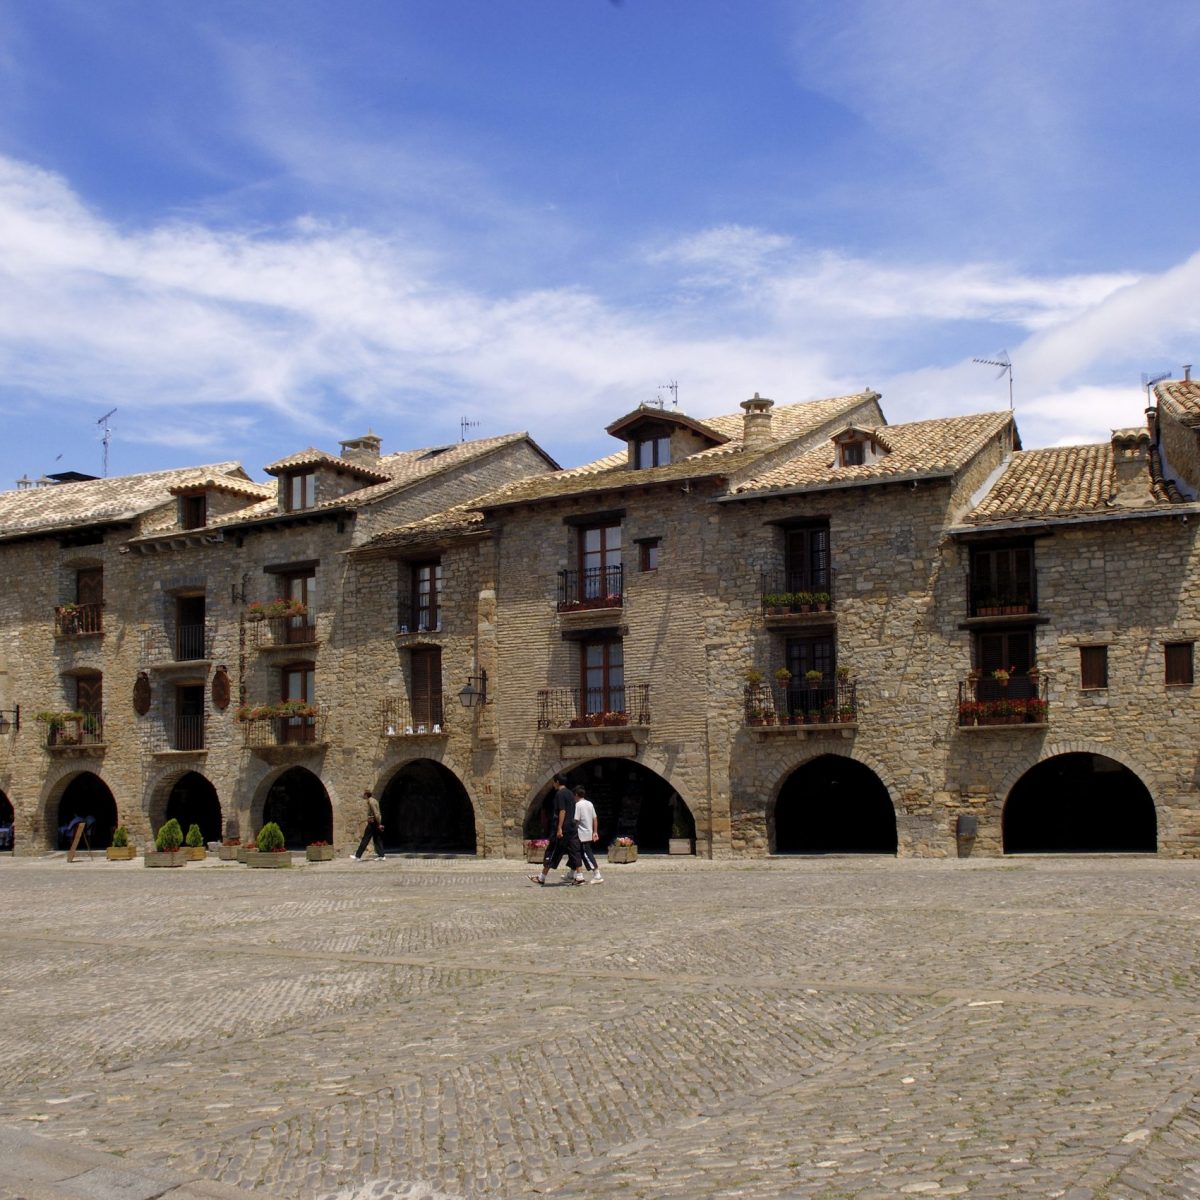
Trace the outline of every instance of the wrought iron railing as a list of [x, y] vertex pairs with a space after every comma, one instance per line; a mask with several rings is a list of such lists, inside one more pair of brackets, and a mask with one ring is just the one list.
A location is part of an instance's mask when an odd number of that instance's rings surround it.
[[783, 615], [830, 611], [833, 607], [833, 593], [832, 580], [828, 577], [813, 579], [795, 572], [782, 571], [761, 574], [761, 603], [763, 612], [769, 615]]
[[443, 697], [438, 694], [426, 697], [385, 699], [380, 706], [380, 717], [384, 736], [391, 737], [444, 733]]
[[56, 716], [46, 721], [46, 747], [99, 746], [105, 743], [102, 713], [86, 712], [76, 716]]
[[1047, 694], [1047, 680], [1039, 673], [1032, 674], [1011, 674], [1007, 679], [972, 675], [958, 683], [958, 723], [959, 727], [1033, 724], [1042, 726], [1050, 721]]
[[324, 743], [327, 711], [319, 706], [312, 706], [316, 709], [313, 715], [293, 716], [271, 716], [250, 718], [242, 721], [244, 746], [253, 748]]
[[314, 643], [317, 639], [317, 628], [315, 622], [315, 612], [299, 616], [273, 617], [255, 622], [255, 642], [258, 647], [265, 648]]
[[205, 718], [203, 714], [176, 714], [174, 721], [174, 736], [171, 749], [182, 751], [190, 751], [203, 749], [205, 745]]
[[623, 684], [605, 689], [563, 688], [541, 689], [537, 693], [539, 729], [643, 726], [650, 725], [649, 684]]
[[608, 566], [610, 567], [564, 570], [559, 572], [558, 595], [558, 611], [568, 611], [580, 609], [621, 607], [623, 603], [623, 565]]
[[982, 588], [968, 583], [968, 610], [970, 615], [974, 617], [1007, 616], [1037, 613], [1036, 583], [1031, 580], [1028, 587], [1016, 592], [1005, 594], [997, 594], [992, 588]]
[[77, 604], [70, 603], [54, 608], [55, 632], [56, 636], [77, 636], [102, 632], [102, 619], [103, 603], [95, 603]]
[[770, 684], [747, 685], [744, 696], [746, 723], [752, 725], [828, 725], [858, 722], [857, 681], [851, 679], [811, 681], [794, 679]]
[[209, 660], [213, 659], [217, 626], [215, 619], [207, 617], [203, 623], [182, 625], [171, 630], [161, 627], [153, 627], [144, 631], [141, 638], [142, 660], [147, 664]]

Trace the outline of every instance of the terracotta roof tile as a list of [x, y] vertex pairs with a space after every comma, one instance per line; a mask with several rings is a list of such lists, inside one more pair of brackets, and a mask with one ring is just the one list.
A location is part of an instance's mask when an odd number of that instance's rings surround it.
[[1191, 427], [1200, 427], [1200, 381], [1192, 380], [1172, 380], [1161, 382], [1155, 385], [1154, 390], [1160, 404], [1164, 408], [1182, 424]]
[[358, 461], [353, 461], [310, 447], [262, 468], [269, 474], [277, 476], [285, 472], [307, 467], [325, 467], [349, 473], [377, 482], [382, 482], [389, 478], [386, 472]]

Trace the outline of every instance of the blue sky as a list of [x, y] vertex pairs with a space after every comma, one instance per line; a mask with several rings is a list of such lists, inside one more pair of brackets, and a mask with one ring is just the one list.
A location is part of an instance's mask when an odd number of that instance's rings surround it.
[[263, 465], [309, 444], [327, 448], [373, 427], [389, 450], [458, 440], [463, 418], [477, 437], [524, 429], [566, 466], [611, 452], [602, 427], [677, 380], [679, 407], [694, 416], [730, 411], [755, 391], [784, 403], [876, 387], [891, 422], [1008, 406], [1007, 384], [972, 357], [1012, 356], [1018, 421], [1026, 447], [1094, 440], [1142, 419], [1141, 377], [1200, 360], [1199, 106], [1194, 102], [1200, 4], [1066, 0], [344, 0], [0, 0], [0, 486], [56, 469], [101, 472], [100, 417], [113, 407], [110, 475], [236, 458], [258, 479]]

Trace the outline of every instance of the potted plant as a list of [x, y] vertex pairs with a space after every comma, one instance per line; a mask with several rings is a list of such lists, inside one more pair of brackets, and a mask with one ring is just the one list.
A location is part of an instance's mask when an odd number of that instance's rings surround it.
[[539, 864], [543, 861], [546, 849], [549, 843], [548, 839], [542, 838], [528, 839], [525, 844], [526, 856], [527, 863]]
[[791, 671], [785, 666], [782, 666], [774, 672], [774, 677], [776, 681], [781, 687], [786, 688], [792, 677]]
[[823, 676], [820, 670], [813, 669], [805, 672], [805, 678], [810, 688], [813, 689], [817, 688], [821, 683]]
[[255, 843], [256, 849], [246, 854], [246, 864], [252, 867], [268, 868], [291, 867], [291, 859], [286, 849], [285, 838], [279, 825], [274, 822], [267, 822], [259, 831]]
[[615, 839], [608, 849], [607, 855], [609, 863], [631, 863], [637, 860], [637, 848], [633, 838], [623, 836]]
[[813, 609], [820, 612], [829, 611], [831, 602], [831, 595], [827, 592], [815, 592], [812, 596]]
[[323, 840], [318, 840], [307, 844], [306, 849], [306, 861], [311, 862], [323, 862], [332, 861], [335, 856], [334, 846]]
[[188, 861], [203, 861], [206, 857], [206, 851], [203, 836], [198, 824], [191, 823], [184, 840], [184, 854]]
[[812, 593], [805, 591], [800, 591], [792, 594], [792, 610], [802, 613], [806, 613], [810, 611], [812, 604]]
[[789, 609], [790, 595], [783, 593], [770, 593], [765, 595], [763, 600], [764, 606], [769, 615], [784, 615]]
[[992, 678], [1002, 687], [1006, 687], [1011, 677], [1011, 669], [999, 668], [992, 672]]
[[175, 818], [171, 818], [161, 826], [155, 838], [155, 850], [145, 852], [143, 864], [147, 867], [182, 867], [188, 859], [180, 850], [184, 835], [179, 823]]
[[1047, 701], [1039, 698], [1031, 698], [1025, 702], [1025, 715], [1027, 723], [1040, 724], [1046, 723], [1048, 707]]
[[755, 668], [751, 667], [744, 670], [744, 679], [748, 687], [759, 687], [764, 681], [764, 676], [762, 672]]
[[114, 831], [111, 844], [105, 851], [106, 859], [110, 861], [128, 861], [136, 857], [136, 847], [129, 844], [128, 832], [125, 826], [119, 825]]
[[840, 666], [836, 668], [836, 677], [839, 683], [845, 684], [849, 681], [850, 675], [850, 669], [845, 666]]
[[42, 711], [35, 714], [35, 721], [47, 725], [47, 738], [46, 742], [47, 746], [77, 744], [79, 737], [79, 724], [85, 715], [81, 712], [72, 710], [65, 711]]

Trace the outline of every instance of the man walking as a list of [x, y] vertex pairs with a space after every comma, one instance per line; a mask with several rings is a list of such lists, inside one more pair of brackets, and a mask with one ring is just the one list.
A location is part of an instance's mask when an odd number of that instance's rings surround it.
[[363, 835], [356, 853], [350, 857], [355, 861], [360, 861], [369, 841], [373, 841], [376, 854], [381, 861], [386, 858], [382, 836], [383, 828], [380, 805], [369, 788], [363, 792], [363, 798], [367, 804], [367, 820]]
[[576, 798], [575, 821], [580, 845], [583, 868], [592, 872], [591, 883], [596, 884], [604, 882], [594, 853], [595, 845], [599, 841], [598, 819], [594, 805], [586, 796], [584, 785], [578, 785], [573, 789]]
[[530, 876], [531, 880], [540, 886], [544, 886], [549, 873], [557, 868], [565, 852], [569, 866], [574, 872], [573, 883], [580, 884], [585, 882], [582, 872], [582, 858], [575, 820], [576, 797], [567, 786], [562, 776], [556, 773], [554, 781], [556, 788], [553, 801], [553, 815], [554, 823], [539, 875]]

